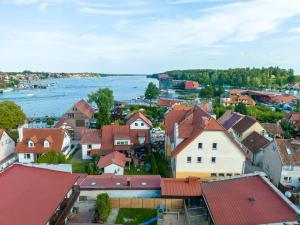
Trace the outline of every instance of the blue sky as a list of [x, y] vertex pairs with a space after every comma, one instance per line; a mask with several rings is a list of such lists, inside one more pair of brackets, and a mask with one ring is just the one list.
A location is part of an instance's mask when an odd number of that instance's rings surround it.
[[295, 69], [296, 73], [300, 75], [300, 0], [244, 0], [240, 1], [224, 0], [105, 0], [0, 0], [0, 71], [21, 71], [27, 69], [35, 71], [76, 72], [133, 73], [152, 73], [175, 69], [209, 68], [258, 67], [271, 65]]

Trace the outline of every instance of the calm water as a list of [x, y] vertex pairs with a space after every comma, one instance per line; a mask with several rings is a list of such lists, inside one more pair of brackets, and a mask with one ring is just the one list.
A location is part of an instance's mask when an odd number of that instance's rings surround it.
[[86, 99], [88, 94], [102, 87], [107, 87], [113, 90], [114, 96], [116, 100], [129, 100], [137, 97], [143, 95], [148, 83], [152, 82], [157, 83], [157, 79], [151, 79], [144, 76], [109, 76], [111, 77], [91, 78], [71, 78], [53, 79], [43, 80], [42, 83], [54, 83], [54, 85], [49, 87], [46, 89], [37, 89], [15, 90], [1, 94], [0, 95], [0, 100], [10, 100], [15, 102], [22, 107], [27, 116], [61, 116], [66, 111], [78, 100], [82, 98]]

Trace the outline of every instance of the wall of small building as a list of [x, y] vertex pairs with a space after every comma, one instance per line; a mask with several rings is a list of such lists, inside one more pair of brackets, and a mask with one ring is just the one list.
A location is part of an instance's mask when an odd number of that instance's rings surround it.
[[28, 153], [18, 153], [18, 161], [21, 163], [30, 163], [34, 162], [34, 155], [33, 153], [29, 153], [30, 157], [31, 158], [25, 158], [25, 155]]
[[291, 185], [298, 188], [299, 186], [300, 188], [300, 166], [294, 165], [284, 165], [282, 168], [281, 178], [280, 182], [284, 185]]
[[15, 143], [11, 137], [5, 132], [3, 132], [0, 142], [0, 161], [4, 159], [13, 153], [15, 148]]
[[263, 170], [269, 175], [270, 179], [274, 185], [278, 187], [278, 185], [281, 179], [282, 164], [281, 161], [277, 148], [278, 148], [275, 141], [273, 141], [263, 149]]
[[258, 152], [253, 155], [253, 163], [257, 166], [262, 167], [263, 161], [263, 152], [262, 150]]
[[124, 168], [115, 164], [112, 164], [104, 168], [104, 173], [109, 173], [117, 175], [123, 175], [124, 173]]
[[[245, 156], [241, 151], [224, 132], [220, 131], [205, 131], [176, 156], [176, 178], [188, 177], [189, 176], [194, 176], [202, 178], [210, 178], [213, 172], [218, 176], [222, 175], [222, 173], [226, 176], [241, 174], [242, 174], [244, 170]], [[215, 150], [212, 149], [212, 144], [217, 142], [217, 149]], [[198, 143], [202, 143], [204, 148], [198, 149]], [[192, 157], [191, 163], [187, 163], [187, 157]], [[201, 157], [201, 163], [197, 163], [197, 157]], [[216, 163], [212, 163], [212, 157], [216, 157]]]
[[130, 125], [130, 129], [150, 129], [150, 126], [141, 119], [137, 119], [136, 121], [131, 124]]
[[101, 144], [91, 144], [91, 148], [88, 148], [88, 145], [90, 144], [82, 144], [81, 147], [82, 159], [85, 160], [92, 159], [92, 157], [87, 154], [88, 151], [92, 149], [99, 149], [101, 148]]

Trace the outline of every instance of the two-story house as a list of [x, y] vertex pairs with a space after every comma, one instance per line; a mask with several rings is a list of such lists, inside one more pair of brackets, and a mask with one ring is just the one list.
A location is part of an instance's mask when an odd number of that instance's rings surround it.
[[2, 129], [0, 129], [0, 171], [5, 168], [11, 164], [15, 161], [14, 153], [15, 147], [15, 143], [13, 139]]
[[61, 128], [68, 127], [72, 129], [73, 131], [73, 135], [72, 135], [74, 140], [80, 140], [80, 133], [81, 129], [88, 128], [89, 128], [91, 124], [94, 120], [94, 115], [95, 109], [86, 101], [82, 99], [81, 99], [62, 116], [60, 120], [56, 123], [55, 128]]
[[286, 186], [300, 187], [300, 139], [274, 139], [271, 143], [264, 148], [263, 161], [263, 167], [264, 171], [268, 174], [272, 182], [277, 186], [281, 185]]
[[19, 136], [19, 141], [14, 152], [18, 155], [18, 159], [20, 163], [32, 163], [43, 154], [52, 151], [61, 152], [68, 157], [71, 149], [71, 139], [66, 130], [59, 128], [24, 128], [20, 129]]
[[188, 110], [173, 110], [167, 113], [165, 118], [166, 134], [166, 140], [171, 147], [171, 163], [173, 176], [177, 178], [183, 178], [191, 176], [202, 178], [212, 178], [230, 176], [241, 174], [244, 172], [244, 165], [246, 158], [245, 153], [238, 143], [234, 139], [223, 126], [219, 124], [217, 120], [212, 117], [204, 111], [199, 106], [195, 106]]

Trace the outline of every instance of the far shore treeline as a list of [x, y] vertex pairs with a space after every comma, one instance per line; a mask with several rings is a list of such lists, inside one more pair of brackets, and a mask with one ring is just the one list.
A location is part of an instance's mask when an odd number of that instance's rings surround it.
[[[270, 67], [264, 68], [244, 68], [222, 69], [200, 69], [178, 70], [169, 71], [163, 72], [169, 75], [175, 79], [182, 80], [191, 80], [196, 81], [200, 83], [200, 85], [227, 86], [242, 88], [280, 88], [284, 87], [287, 83], [294, 83], [300, 81], [300, 77], [295, 75], [293, 69], [284, 69], [277, 67]], [[156, 78], [159, 74], [154, 74], [150, 77]]]

